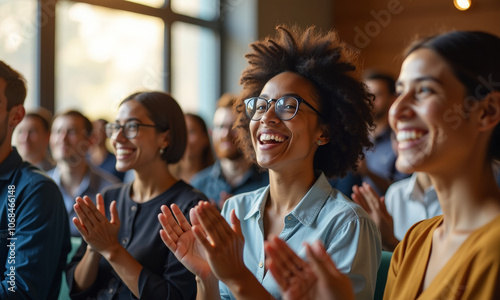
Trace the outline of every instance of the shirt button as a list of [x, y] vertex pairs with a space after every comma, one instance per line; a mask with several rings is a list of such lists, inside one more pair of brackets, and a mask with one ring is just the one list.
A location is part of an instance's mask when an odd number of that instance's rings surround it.
[[288, 216], [287, 219], [289, 221], [291, 221], [292, 220], [292, 216]]
[[129, 239], [125, 238], [123, 239], [122, 240], [122, 244], [125, 245], [127, 244], [128, 240]]
[[134, 212], [137, 210], [137, 206], [131, 206], [131, 211]]
[[108, 290], [109, 295], [110, 294], [112, 294], [114, 290], [111, 288]]
[[263, 262], [259, 262], [259, 268], [262, 268], [263, 266]]

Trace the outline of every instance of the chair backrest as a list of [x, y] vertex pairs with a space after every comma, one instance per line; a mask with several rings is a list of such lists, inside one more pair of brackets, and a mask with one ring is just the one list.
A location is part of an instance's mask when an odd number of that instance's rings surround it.
[[381, 261], [377, 274], [377, 279], [374, 300], [382, 300], [383, 298], [388, 272], [392, 255], [392, 252], [382, 251]]

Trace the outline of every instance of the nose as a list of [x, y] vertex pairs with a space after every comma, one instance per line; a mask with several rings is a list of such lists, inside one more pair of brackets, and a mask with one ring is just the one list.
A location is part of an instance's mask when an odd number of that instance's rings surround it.
[[120, 127], [119, 129], [114, 132], [110, 138], [112, 142], [119, 141], [123, 141], [127, 139], [124, 135], [124, 127]]
[[406, 92], [397, 97], [397, 98], [391, 106], [389, 112], [389, 117], [391, 126], [397, 122], [398, 120], [402, 120], [409, 119], [415, 115], [412, 105], [413, 96], [411, 92]]
[[268, 103], [267, 110], [262, 117], [260, 121], [263, 124], [271, 122], [274, 123], [278, 123], [280, 120], [275, 111], [276, 100], [272, 99], [270, 99]]
[[18, 141], [22, 142], [26, 142], [28, 140], [29, 136], [29, 132], [27, 131], [20, 131], [18, 134]]

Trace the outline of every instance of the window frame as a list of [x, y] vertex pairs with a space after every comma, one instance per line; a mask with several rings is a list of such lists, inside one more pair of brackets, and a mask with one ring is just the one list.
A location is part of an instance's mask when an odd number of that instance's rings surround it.
[[[164, 23], [164, 54], [163, 59], [164, 69], [167, 74], [172, 74], [171, 61], [171, 25], [175, 22], [182, 22], [209, 29], [215, 31], [219, 36], [219, 48], [220, 50], [218, 60], [221, 63], [219, 75], [219, 90], [223, 90], [222, 87], [224, 77], [222, 73], [223, 42], [222, 23], [219, 18], [210, 21], [176, 13], [171, 10], [170, 1], [166, 0], [166, 4], [161, 7], [153, 7], [137, 3], [121, 0], [37, 0], [38, 4], [37, 11], [37, 19], [39, 31], [37, 38], [37, 55], [36, 59], [37, 63], [36, 72], [37, 81], [35, 85], [36, 93], [36, 104], [54, 112], [55, 110], [56, 86], [56, 76], [55, 67], [56, 59], [55, 55], [56, 47], [56, 7], [58, 1], [62, 1], [88, 4], [106, 8], [135, 13], [160, 18]], [[165, 76], [163, 80], [163, 84], [166, 91], [171, 91], [171, 76]], [[219, 6], [219, 14], [220, 16], [221, 6], [225, 3], [221, 0]]]

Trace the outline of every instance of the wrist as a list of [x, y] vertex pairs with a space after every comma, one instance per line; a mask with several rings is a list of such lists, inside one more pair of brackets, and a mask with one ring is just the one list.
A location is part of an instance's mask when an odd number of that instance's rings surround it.
[[110, 246], [105, 250], [101, 251], [101, 255], [108, 261], [111, 262], [115, 260], [117, 260], [116, 259], [124, 249], [121, 245], [117, 243], [117, 244]]

